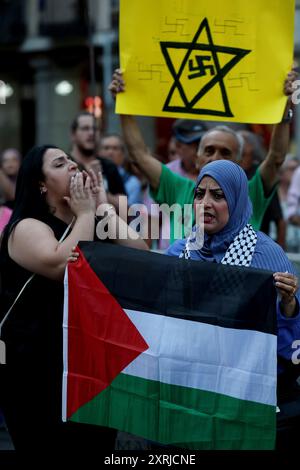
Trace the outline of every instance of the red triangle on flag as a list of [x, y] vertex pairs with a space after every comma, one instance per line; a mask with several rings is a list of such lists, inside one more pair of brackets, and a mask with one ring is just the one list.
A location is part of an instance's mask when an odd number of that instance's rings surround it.
[[135, 326], [118, 303], [91, 268], [81, 251], [77, 248], [80, 254], [78, 261], [68, 264], [68, 317], [67, 398], [67, 418], [71, 417], [74, 412], [109, 386], [116, 376], [137, 357], [144, 351], [148, 349], [148, 345]]

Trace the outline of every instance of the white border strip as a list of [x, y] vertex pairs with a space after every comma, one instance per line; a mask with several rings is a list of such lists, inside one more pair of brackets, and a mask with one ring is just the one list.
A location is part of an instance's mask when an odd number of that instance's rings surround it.
[[65, 423], [67, 420], [67, 390], [68, 368], [68, 303], [69, 305], [68, 298], [68, 263], [65, 270], [64, 281], [64, 297], [63, 320], [63, 367], [62, 390], [62, 419]]

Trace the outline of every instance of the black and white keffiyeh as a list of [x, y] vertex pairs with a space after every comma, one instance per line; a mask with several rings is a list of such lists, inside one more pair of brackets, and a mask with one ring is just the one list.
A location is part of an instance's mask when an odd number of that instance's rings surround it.
[[257, 240], [257, 234], [254, 230], [251, 224], [247, 224], [238, 234], [230, 245], [221, 261], [222, 264], [227, 264], [237, 266], [243, 266], [250, 267], [252, 259], [254, 253]]
[[[230, 245], [221, 261], [221, 264], [250, 267], [252, 259], [254, 253], [257, 240], [257, 234], [251, 224], [247, 224], [236, 236]], [[195, 233], [188, 237], [184, 248], [179, 258], [191, 259], [191, 251], [201, 249], [203, 244], [203, 238], [199, 236], [197, 228]], [[202, 245], [200, 246], [201, 241]]]

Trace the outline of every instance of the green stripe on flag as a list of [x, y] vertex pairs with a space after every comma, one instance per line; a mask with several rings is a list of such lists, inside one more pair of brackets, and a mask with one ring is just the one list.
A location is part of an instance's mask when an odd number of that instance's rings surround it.
[[107, 426], [137, 435], [153, 441], [196, 450], [207, 449], [269, 450], [274, 449], [275, 441], [275, 407], [238, 399], [215, 393], [161, 383], [151, 380], [147, 380], [124, 374], [119, 374], [110, 386], [72, 415], [71, 421]]

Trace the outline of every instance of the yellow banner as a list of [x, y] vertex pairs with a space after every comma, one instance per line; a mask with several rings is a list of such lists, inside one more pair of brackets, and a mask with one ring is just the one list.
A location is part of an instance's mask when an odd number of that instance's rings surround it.
[[120, 44], [121, 66], [126, 84], [126, 92], [117, 96], [117, 113], [169, 117], [176, 117], [222, 121], [229, 121], [253, 123], [275, 123], [281, 120], [286, 100], [283, 94], [283, 82], [293, 63], [294, 21], [295, 0], [289, 0], [202, 0], [120, 0]]

